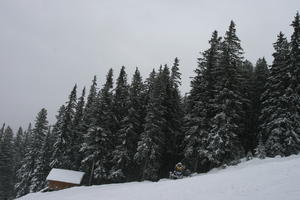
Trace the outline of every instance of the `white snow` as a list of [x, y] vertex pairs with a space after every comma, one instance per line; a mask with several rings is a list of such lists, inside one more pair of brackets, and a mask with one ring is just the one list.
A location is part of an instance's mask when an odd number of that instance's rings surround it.
[[242, 163], [236, 166], [232, 166], [225, 169], [216, 169], [206, 174], [200, 174], [192, 177], [179, 180], [169, 180], [165, 179], [158, 182], [136, 182], [120, 184], [114, 184], [86, 187], [88, 186], [75, 187], [59, 191], [53, 192], [30, 194], [19, 199], [22, 200], [111, 200], [201, 200], [291, 200], [300, 200], [300, 155], [283, 158], [268, 158], [263, 160], [255, 159]]
[[57, 181], [63, 182], [76, 184], [80, 184], [84, 174], [84, 172], [75, 171], [71, 170], [61, 169], [53, 168], [50, 172], [46, 179], [46, 180]]

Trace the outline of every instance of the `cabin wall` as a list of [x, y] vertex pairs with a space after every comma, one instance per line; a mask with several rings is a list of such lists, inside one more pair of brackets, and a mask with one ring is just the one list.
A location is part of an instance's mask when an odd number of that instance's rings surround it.
[[54, 190], [59, 190], [68, 188], [76, 186], [80, 186], [77, 184], [68, 183], [56, 181], [48, 181], [48, 185], [49, 189]]

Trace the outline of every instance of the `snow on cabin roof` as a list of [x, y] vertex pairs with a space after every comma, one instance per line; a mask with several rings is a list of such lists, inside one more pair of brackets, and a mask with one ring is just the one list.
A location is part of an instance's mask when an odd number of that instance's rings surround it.
[[63, 182], [67, 183], [80, 184], [84, 174], [84, 172], [75, 171], [71, 170], [61, 169], [53, 168], [50, 172], [46, 179], [46, 180]]

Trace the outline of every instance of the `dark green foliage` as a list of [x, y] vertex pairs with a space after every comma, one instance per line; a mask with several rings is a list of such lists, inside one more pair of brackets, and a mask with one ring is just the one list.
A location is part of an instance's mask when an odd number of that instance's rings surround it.
[[81, 150], [85, 156], [82, 162], [84, 169], [88, 172], [91, 177], [92, 183], [97, 184], [107, 182], [109, 175], [109, 160], [111, 151], [113, 147], [112, 141], [113, 139], [113, 131], [115, 127], [115, 118], [112, 109], [113, 95], [112, 91], [113, 85], [113, 73], [112, 69], [110, 69], [106, 78], [106, 82], [102, 89], [98, 94], [94, 109], [93, 119], [90, 127], [84, 137], [84, 142]]
[[214, 108], [213, 101], [215, 93], [215, 87], [214, 85], [216, 81], [214, 75], [216, 72], [220, 56], [220, 45], [221, 39], [218, 35], [217, 31], [214, 31], [211, 40], [209, 41], [210, 45], [210, 48], [202, 53], [202, 57], [198, 59], [198, 67], [195, 71], [196, 75], [193, 79], [191, 83], [191, 90], [190, 95], [186, 98], [187, 104], [187, 115], [185, 116], [186, 126], [184, 145], [185, 146], [184, 153], [185, 159], [186, 161], [194, 171], [199, 171], [201, 166], [205, 164], [199, 162], [202, 161], [208, 162], [208, 160], [214, 159], [210, 154], [214, 152], [208, 152], [206, 147], [208, 146], [208, 134], [211, 129], [211, 120], [214, 115]]
[[240, 41], [236, 35], [235, 25], [232, 20], [227, 32], [221, 45], [221, 49], [220, 62], [215, 74], [215, 77], [217, 81], [215, 85], [216, 93], [214, 99], [215, 109], [216, 113], [212, 120], [212, 128], [209, 135], [210, 137], [212, 150], [217, 147], [217, 151], [213, 150], [215, 159], [217, 165], [231, 162], [232, 160], [239, 159], [243, 154], [243, 149], [241, 145], [241, 139], [245, 128], [243, 122], [245, 115], [242, 105], [245, 101], [240, 92], [242, 78], [240, 74], [240, 68], [242, 64], [242, 57], [243, 51], [240, 45]]
[[264, 58], [260, 58], [256, 63], [255, 69], [254, 72], [253, 91], [251, 99], [252, 99], [252, 105], [253, 120], [252, 129], [256, 140], [253, 145], [250, 146], [254, 147], [260, 144], [258, 140], [259, 138], [258, 134], [259, 130], [258, 127], [260, 123], [259, 120], [259, 116], [261, 112], [262, 108], [262, 104], [261, 99], [263, 93], [265, 93], [267, 80], [269, 76], [269, 72], [268, 65], [265, 59]]
[[[30, 174], [31, 178], [29, 179], [31, 180], [30, 185], [30, 192], [34, 192], [38, 191], [43, 188], [45, 179], [48, 172], [46, 170], [49, 164], [45, 160], [50, 158], [49, 154], [45, 159], [44, 151], [45, 149], [43, 148], [47, 134], [48, 128], [47, 114], [47, 110], [43, 108], [37, 115], [34, 127], [32, 131], [32, 141], [30, 149], [31, 150], [27, 153], [29, 154], [30, 162], [33, 171]], [[41, 147], [42, 144], [42, 149]]]
[[249, 152], [246, 154], [252, 154], [252, 152], [256, 146], [256, 139], [255, 124], [254, 126], [255, 120], [255, 114], [256, 114], [254, 110], [255, 105], [253, 101], [255, 91], [254, 86], [255, 85], [254, 80], [254, 69], [253, 65], [250, 61], [246, 60], [242, 63], [242, 65], [240, 70], [241, 76], [241, 83], [240, 94], [241, 92], [243, 99], [244, 97], [243, 108], [244, 112], [245, 110], [245, 114], [243, 118], [243, 123], [245, 127], [244, 130], [243, 135], [241, 138], [242, 145], [245, 150], [245, 152]]
[[8, 126], [5, 130], [2, 137], [2, 140], [0, 148], [0, 181], [0, 199], [11, 199], [13, 198], [13, 194], [14, 186], [13, 188], [14, 176], [14, 166], [15, 168], [14, 155], [13, 132], [11, 128]]
[[147, 114], [145, 120], [144, 130], [140, 137], [138, 144], [137, 151], [134, 158], [141, 167], [141, 180], [158, 180], [160, 171], [162, 158], [163, 154], [163, 147], [165, 143], [165, 136], [163, 130], [163, 126], [165, 123], [163, 116], [165, 109], [162, 105], [162, 93], [163, 87], [162, 76], [163, 78], [162, 66], [159, 73], [155, 78], [154, 81], [150, 79], [153, 78], [154, 73], [152, 73], [149, 80], [151, 80], [153, 85], [150, 85], [151, 90], [147, 107]]
[[74, 144], [74, 140], [73, 133], [74, 135], [73, 126], [73, 122], [75, 114], [76, 104], [77, 106], [77, 100], [76, 95], [77, 85], [75, 85], [69, 96], [69, 100], [66, 105], [63, 117], [61, 124], [61, 128], [58, 132], [58, 135], [56, 135], [56, 141], [54, 145], [53, 160], [51, 163], [51, 167], [70, 169], [71, 169], [75, 166], [71, 165], [73, 164], [71, 149], [72, 151], [72, 145]]
[[72, 124], [72, 138], [73, 136], [71, 147], [71, 159], [72, 165], [74, 170], [79, 170], [81, 165], [81, 161], [83, 157], [82, 152], [80, 152], [81, 146], [83, 142], [83, 137], [84, 133], [83, 131], [85, 130], [83, 126], [82, 126], [84, 114], [85, 96], [85, 88], [84, 88], [81, 96], [78, 100], [78, 101], [77, 105], [75, 109], [75, 113], [74, 118]]
[[16, 196], [19, 197], [24, 195], [30, 192], [31, 173], [33, 172], [34, 162], [32, 158], [30, 153], [33, 140], [31, 124], [30, 124], [25, 132], [24, 143], [24, 157], [21, 162], [21, 166], [18, 170], [17, 168], [16, 177], [16, 181], [15, 186]]
[[266, 90], [262, 97], [263, 102], [262, 103], [263, 109], [259, 120], [263, 123], [260, 126], [260, 136], [265, 146], [267, 156], [274, 156], [278, 155], [285, 156], [298, 153], [300, 149], [300, 139], [299, 135], [300, 131], [300, 117], [299, 113], [300, 99], [296, 89], [298, 84], [295, 81], [297, 75], [293, 69], [294, 65], [290, 63], [290, 48], [288, 42], [282, 33], [280, 33], [276, 43], [274, 43], [275, 52], [273, 55], [274, 59], [269, 78], [266, 85]]
[[[123, 119], [120, 124], [120, 129], [117, 133], [117, 137], [119, 141], [114, 150], [113, 155], [112, 161], [113, 165], [110, 174], [112, 181], [118, 181], [116, 182], [125, 181], [135, 180], [139, 177], [137, 171], [138, 167], [133, 159], [136, 151], [137, 145], [138, 140], [143, 130], [143, 124], [145, 112], [144, 111], [144, 85], [142, 81], [142, 78], [138, 69], [137, 68], [133, 77], [131, 85], [129, 89], [129, 93], [125, 100], [122, 100], [127, 103], [128, 109], [128, 113]], [[127, 90], [126, 86], [123, 88]]]

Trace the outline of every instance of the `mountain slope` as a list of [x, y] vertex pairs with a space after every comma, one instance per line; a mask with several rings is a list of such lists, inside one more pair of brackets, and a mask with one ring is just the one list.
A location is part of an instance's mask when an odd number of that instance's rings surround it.
[[150, 182], [137, 182], [85, 187], [77, 187], [55, 192], [39, 193], [29, 194], [19, 199], [22, 200], [193, 200], [197, 199], [204, 200], [251, 200], [255, 199], [260, 200], [283, 200], [300, 200], [300, 155], [283, 158], [268, 158], [263, 160], [255, 159], [240, 164], [236, 166], [232, 166], [222, 170], [213, 170], [206, 174], [202, 174], [179, 180], [162, 180], [156, 183]]

